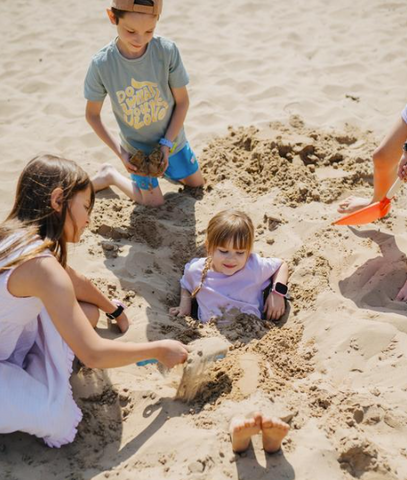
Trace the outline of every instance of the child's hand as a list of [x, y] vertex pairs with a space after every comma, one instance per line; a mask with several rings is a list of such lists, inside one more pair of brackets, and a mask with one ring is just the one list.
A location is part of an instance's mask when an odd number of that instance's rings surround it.
[[148, 176], [144, 174], [139, 172], [135, 166], [130, 163], [130, 159], [132, 155], [121, 147], [120, 148], [120, 157], [124, 166], [129, 173], [131, 174], [135, 174], [141, 176]]
[[397, 301], [407, 301], [407, 280], [400, 290], [398, 294], [395, 299]]
[[124, 310], [121, 315], [116, 318], [116, 322], [121, 332], [121, 333], [125, 333], [128, 329], [131, 322], [129, 320]]
[[407, 181], [407, 152], [403, 152], [403, 155], [400, 161], [398, 169], [398, 174], [399, 178], [405, 181]]
[[165, 167], [163, 170], [163, 174], [160, 176], [163, 176], [165, 172], [168, 167], [169, 163], [169, 147], [163, 145], [162, 144], [161, 149], [163, 156], [163, 162], [165, 163]]
[[162, 340], [157, 342], [159, 346], [158, 349], [157, 360], [165, 366], [165, 367], [170, 368], [174, 367], [176, 365], [184, 363], [188, 357], [188, 350], [186, 346], [180, 342], [173, 340]]
[[266, 300], [263, 311], [266, 315], [266, 320], [277, 320], [281, 318], [285, 311], [285, 298], [282, 296], [274, 292], [270, 292]]
[[181, 306], [169, 308], [169, 311], [170, 315], [179, 317], [182, 316], [188, 316], [191, 314], [191, 310], [189, 307], [189, 309], [184, 307], [184, 308], [180, 305]]

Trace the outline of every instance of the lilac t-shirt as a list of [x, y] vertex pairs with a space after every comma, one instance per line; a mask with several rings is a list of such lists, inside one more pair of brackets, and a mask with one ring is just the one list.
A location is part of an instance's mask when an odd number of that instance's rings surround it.
[[[213, 317], [221, 316], [230, 309], [237, 309], [243, 313], [257, 315], [260, 319], [263, 305], [262, 291], [271, 283], [270, 278], [281, 266], [283, 260], [276, 258], [263, 258], [256, 254], [251, 254], [244, 268], [230, 276], [210, 270], [208, 271], [202, 286], [196, 297], [198, 304], [198, 318], [203, 322], [207, 322]], [[184, 274], [180, 282], [182, 288], [192, 292], [199, 285], [206, 258], [195, 258], [185, 266]]]

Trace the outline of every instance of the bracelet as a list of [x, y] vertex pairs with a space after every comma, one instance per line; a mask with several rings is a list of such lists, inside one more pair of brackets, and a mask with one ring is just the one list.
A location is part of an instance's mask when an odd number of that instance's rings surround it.
[[171, 150], [174, 146], [174, 144], [173, 142], [169, 140], [164, 137], [163, 137], [159, 140], [159, 144], [167, 147]]
[[116, 310], [114, 312], [110, 313], [106, 313], [107, 318], [108, 318], [111, 320], [113, 320], [120, 316], [125, 309], [126, 308], [124, 304], [120, 301], [116, 299], [114, 299], [113, 298], [112, 303], [115, 303], [117, 306]]

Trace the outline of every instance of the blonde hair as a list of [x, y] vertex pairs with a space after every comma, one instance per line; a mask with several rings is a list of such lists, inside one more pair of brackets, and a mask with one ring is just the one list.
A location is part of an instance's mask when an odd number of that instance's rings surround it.
[[236, 210], [224, 210], [215, 215], [210, 221], [207, 228], [206, 237], [206, 246], [208, 254], [202, 273], [200, 282], [197, 288], [192, 292], [191, 297], [194, 298], [202, 288], [203, 284], [211, 265], [211, 254], [217, 247], [225, 247], [231, 243], [234, 250], [245, 250], [248, 254], [252, 251], [254, 240], [254, 226], [252, 221], [248, 215], [243, 212]]
[[[66, 240], [64, 236], [64, 227], [67, 214], [70, 215], [70, 201], [79, 192], [91, 187], [91, 209], [94, 203], [94, 193], [92, 184], [86, 172], [73, 161], [50, 155], [42, 155], [36, 157], [29, 162], [19, 177], [14, 205], [6, 220], [0, 226], [0, 242], [12, 237], [12, 242], [7, 242], [0, 252], [0, 261], [6, 259], [12, 252], [32, 244], [39, 236], [44, 242], [38, 247], [10, 262], [0, 268], [0, 274], [14, 267], [48, 249], [53, 253], [64, 268], [66, 266], [67, 256]], [[56, 212], [51, 205], [51, 194], [57, 187], [62, 189], [62, 207], [60, 212]]]

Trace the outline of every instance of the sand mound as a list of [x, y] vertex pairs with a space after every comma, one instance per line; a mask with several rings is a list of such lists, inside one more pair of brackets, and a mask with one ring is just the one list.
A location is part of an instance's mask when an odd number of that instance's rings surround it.
[[330, 203], [338, 199], [344, 190], [363, 184], [366, 179], [371, 178], [370, 160], [374, 144], [371, 134], [359, 132], [353, 127], [342, 133], [322, 131], [305, 127], [303, 122], [297, 117], [292, 117], [290, 126], [275, 122], [268, 125], [273, 137], [265, 139], [265, 131], [260, 136], [258, 128], [230, 128], [228, 137], [215, 139], [204, 151], [201, 161], [202, 169], [208, 182], [207, 188], [211, 190], [215, 184], [228, 179], [252, 196], [256, 196], [264, 194], [274, 187], [279, 188], [280, 201], [294, 208], [300, 204], [315, 201]]

